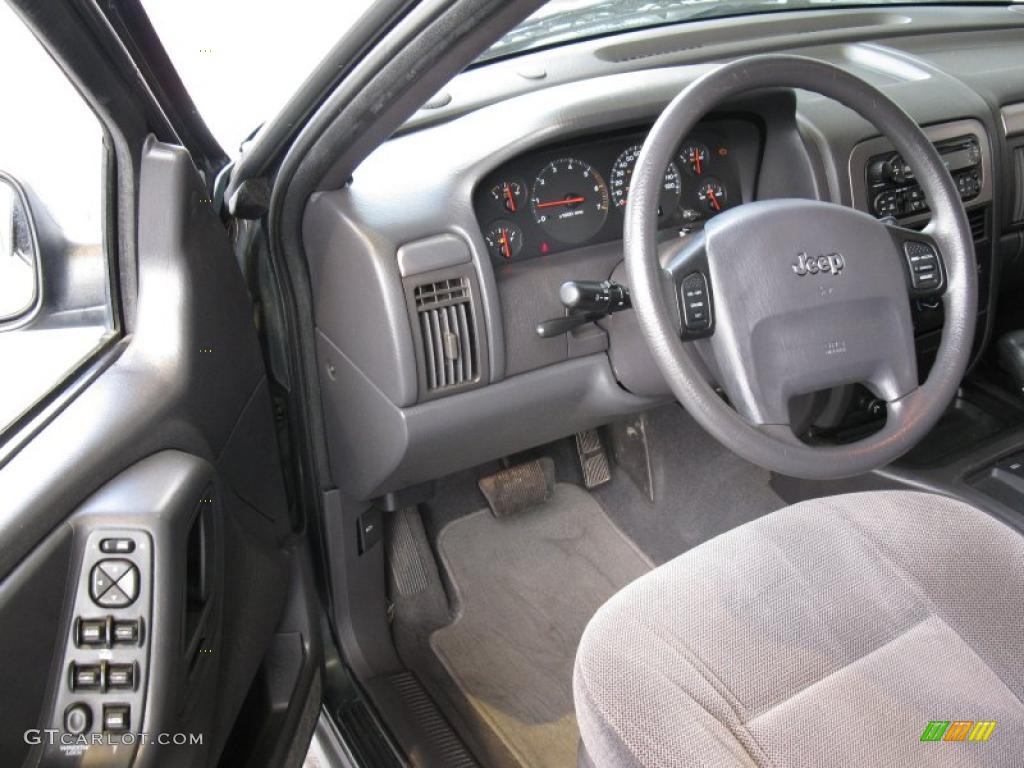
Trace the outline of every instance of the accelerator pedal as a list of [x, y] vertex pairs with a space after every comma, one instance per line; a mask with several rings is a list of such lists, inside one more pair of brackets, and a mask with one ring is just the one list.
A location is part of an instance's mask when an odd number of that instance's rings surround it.
[[480, 479], [478, 485], [486, 499], [494, 516], [501, 518], [543, 503], [551, 497], [553, 491], [555, 478], [554, 463], [550, 457], [543, 457], [526, 463], [504, 469], [492, 475]]
[[585, 486], [589, 490], [611, 481], [609, 459], [598, 430], [592, 429], [575, 434], [575, 438]]

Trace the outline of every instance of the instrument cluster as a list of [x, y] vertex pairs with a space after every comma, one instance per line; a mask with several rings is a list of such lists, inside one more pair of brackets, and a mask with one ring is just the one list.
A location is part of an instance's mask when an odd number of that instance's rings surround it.
[[[504, 164], [486, 177], [474, 194], [474, 207], [492, 259], [496, 264], [506, 264], [621, 238], [631, 179], [646, 133], [631, 131], [565, 143], [529, 153]], [[750, 146], [737, 153], [736, 143], [757, 134], [752, 125], [736, 119], [702, 124], [678, 146], [664, 174], [658, 201], [659, 226], [664, 229], [695, 228], [707, 219], [744, 201], [744, 188], [749, 188], [740, 157], [751, 157]]]

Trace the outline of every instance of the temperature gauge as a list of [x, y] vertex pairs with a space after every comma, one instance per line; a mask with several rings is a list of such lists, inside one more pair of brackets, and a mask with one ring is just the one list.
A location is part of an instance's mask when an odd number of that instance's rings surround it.
[[493, 259], [499, 262], [508, 262], [515, 258], [521, 251], [523, 246], [523, 238], [521, 230], [513, 223], [506, 221], [497, 221], [490, 227], [485, 236], [486, 243]]
[[702, 176], [707, 169], [709, 155], [708, 148], [703, 144], [695, 142], [689, 142], [683, 146], [680, 152], [680, 157], [688, 173], [693, 176]]
[[525, 185], [521, 182], [514, 180], [503, 180], [498, 183], [491, 189], [490, 193], [493, 199], [506, 210], [511, 213], [516, 213], [522, 208], [526, 201], [526, 196]]
[[704, 208], [712, 213], [718, 213], [724, 209], [727, 199], [727, 193], [725, 187], [719, 180], [713, 178], [709, 178], [701, 184], [697, 191], [698, 198], [702, 204]]

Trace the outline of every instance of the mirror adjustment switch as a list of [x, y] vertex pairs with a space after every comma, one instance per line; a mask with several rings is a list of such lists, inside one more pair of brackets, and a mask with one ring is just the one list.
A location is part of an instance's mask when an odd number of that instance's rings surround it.
[[105, 647], [108, 642], [108, 624], [106, 619], [79, 619], [78, 622], [76, 637], [76, 642], [79, 647]]
[[107, 672], [107, 682], [109, 690], [133, 690], [135, 686], [135, 665], [131, 663], [126, 664], [109, 664]]
[[71, 688], [76, 691], [87, 690], [99, 690], [102, 686], [102, 667], [98, 664], [84, 664], [72, 663], [71, 670]]
[[128, 705], [122, 704], [103, 704], [103, 731], [110, 733], [122, 733], [128, 731], [130, 727], [130, 709]]
[[132, 604], [139, 595], [140, 581], [138, 569], [130, 560], [113, 558], [102, 560], [93, 567], [90, 577], [90, 595], [96, 604], [108, 608], [121, 608]]

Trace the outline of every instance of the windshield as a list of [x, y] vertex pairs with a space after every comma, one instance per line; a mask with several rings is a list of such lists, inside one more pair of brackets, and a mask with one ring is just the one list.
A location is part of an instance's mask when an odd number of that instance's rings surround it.
[[[550, 0], [486, 51], [477, 61], [481, 62], [566, 42], [687, 21], [746, 14], [843, 7], [927, 4], [963, 4], [971, 0]], [[972, 0], [978, 3], [991, 4], [991, 0]]]
[[280, 110], [336, 42], [341, 39], [373, 0], [194, 0], [142, 0], [147, 14], [202, 118], [230, 157], [235, 155], [242, 141]]

